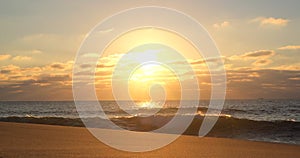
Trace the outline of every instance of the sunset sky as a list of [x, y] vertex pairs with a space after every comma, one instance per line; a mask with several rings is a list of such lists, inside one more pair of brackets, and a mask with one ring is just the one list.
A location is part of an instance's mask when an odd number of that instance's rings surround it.
[[[136, 1], [91, 1], [87, 3], [83, 1], [50, 1], [44, 2], [23, 0], [25, 1], [0, 1], [0, 100], [72, 100], [72, 69], [76, 53], [88, 32], [98, 23], [105, 18], [117, 12], [134, 7], [149, 5], [157, 5], [176, 9], [190, 15], [200, 22], [209, 32], [219, 48], [227, 73], [227, 92], [226, 99], [275, 98], [299, 98], [300, 84], [300, 14], [299, 10], [300, 2], [296, 0], [284, 1], [279, 0], [251, 1], [240, 1], [236, 0], [222, 1]], [[110, 53], [103, 60], [99, 68], [96, 85], [100, 98], [109, 100], [114, 98], [107, 92], [111, 90], [106, 82], [121, 54], [126, 53], [135, 43], [152, 42], [157, 42], [174, 45], [174, 49], [188, 56], [188, 61], [194, 69], [198, 77], [200, 88], [203, 92], [201, 97], [205, 99], [209, 98], [210, 88], [209, 76], [202, 58], [190, 55], [196, 52], [190, 44], [177, 35], [165, 31], [153, 30], [149, 35], [149, 30], [143, 30], [129, 33], [122, 36], [105, 51]], [[146, 66], [132, 78], [140, 81], [139, 77], [150, 70], [156, 70], [166, 74], [164, 69], [154, 66]], [[172, 79], [174, 85], [169, 85], [169, 89], [177, 90], [178, 82]], [[173, 95], [168, 99], [177, 99], [179, 93]]]

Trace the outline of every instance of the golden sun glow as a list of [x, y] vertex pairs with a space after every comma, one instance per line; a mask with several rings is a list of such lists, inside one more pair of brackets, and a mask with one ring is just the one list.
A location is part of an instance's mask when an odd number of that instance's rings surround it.
[[197, 49], [188, 41], [176, 33], [161, 29], [155, 28], [143, 28], [135, 30], [126, 33], [115, 39], [107, 48], [104, 53], [104, 57], [110, 54], [121, 54], [126, 53], [130, 50], [140, 45], [151, 43], [160, 43], [171, 47], [175, 49], [179, 52], [183, 53], [184, 56], [189, 59], [198, 59], [202, 57], [199, 54]]
[[[142, 100], [146, 101], [157, 100], [163, 100], [165, 99], [164, 92], [168, 95], [178, 96], [180, 94], [173, 93], [175, 92], [170, 91], [170, 87], [179, 89], [179, 84], [174, 73], [167, 68], [163, 66], [156, 64], [150, 63], [152, 64], [147, 64], [143, 65], [135, 70], [132, 74], [128, 81], [129, 87], [129, 92], [133, 100]], [[159, 84], [162, 87], [158, 87]]]
[[[157, 100], [162, 99], [173, 100], [180, 99], [181, 95], [180, 83], [183, 78], [179, 79], [174, 73], [172, 69], [176, 69], [177, 73], [183, 74], [187, 74], [184, 79], [188, 79], [190, 78], [189, 74], [183, 66], [182, 59], [175, 55], [169, 52], [177, 52], [181, 55], [183, 59], [191, 60], [196, 59], [200, 59], [201, 57], [193, 45], [177, 34], [166, 30], [153, 28], [144, 28], [128, 32], [113, 40], [107, 47], [98, 63], [97, 72], [95, 81], [98, 98], [115, 98], [111, 93], [112, 86], [110, 81], [115, 70], [117, 64], [122, 65], [118, 75], [120, 79], [124, 79], [125, 74], [130, 70], [130, 78], [128, 78], [128, 91], [130, 94], [131, 99], [142, 101], [150, 101], [155, 97]], [[164, 46], [158, 46], [148, 47], [147, 44], [159, 44]], [[160, 63], [155, 61], [165, 61], [166, 65]], [[173, 68], [168, 67], [169, 64], [173, 64]], [[130, 67], [133, 65], [140, 65], [135, 67]], [[154, 61], [149, 63], [144, 61]], [[126, 59], [122, 60], [125, 55]], [[165, 98], [162, 97], [166, 94]]]

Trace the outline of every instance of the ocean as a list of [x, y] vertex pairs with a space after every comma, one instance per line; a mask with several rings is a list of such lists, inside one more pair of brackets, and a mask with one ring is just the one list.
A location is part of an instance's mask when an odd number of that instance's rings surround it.
[[[300, 145], [300, 100], [285, 100], [260, 99], [256, 100], [226, 100], [221, 114], [213, 129], [209, 132], [207, 136], [212, 137], [231, 138], [258, 141], [271, 142], [276, 142]], [[88, 121], [97, 119], [101, 123], [96, 127], [106, 128], [112, 128], [105, 126], [107, 119], [101, 116], [105, 114], [113, 122], [124, 129], [136, 131], [150, 131], [161, 127], [172, 119], [178, 109], [179, 101], [166, 101], [162, 109], [154, 103], [138, 102], [137, 105], [132, 105], [124, 100], [125, 110], [135, 114], [132, 116], [120, 109], [115, 101], [100, 101], [103, 111], [99, 113], [92, 109], [90, 110], [81, 111], [81, 117]], [[69, 126], [84, 126], [80, 118], [73, 101], [0, 101], [0, 121], [13, 122], [34, 123]], [[184, 133], [187, 135], [198, 135], [199, 128], [201, 124], [209, 103], [208, 101], [199, 101], [198, 112], [194, 113], [183, 112], [178, 115], [185, 118], [188, 115], [195, 115], [193, 122]], [[86, 104], [93, 104], [96, 102], [86, 102]], [[216, 115], [211, 115], [208, 117], [216, 117]], [[148, 115], [155, 113], [152, 117]], [[188, 109], [189, 105], [184, 107]], [[188, 104], [188, 100], [184, 103]]]

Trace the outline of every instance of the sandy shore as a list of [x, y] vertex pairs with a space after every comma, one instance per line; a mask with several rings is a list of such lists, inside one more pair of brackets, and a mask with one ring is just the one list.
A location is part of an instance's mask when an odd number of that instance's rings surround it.
[[0, 158], [19, 157], [90, 157], [88, 158], [97, 157], [198, 157], [207, 157], [212, 158], [216, 157], [245, 158], [249, 157], [262, 158], [272, 157], [272, 158], [295, 157], [300, 157], [300, 146], [292, 145], [246, 141], [240, 140], [217, 138], [200, 138], [193, 136], [182, 136], [174, 142], [167, 146], [161, 149], [144, 153], [132, 153], [119, 151], [111, 148], [100, 142], [95, 138], [84, 128], [33, 124], [0, 122]]

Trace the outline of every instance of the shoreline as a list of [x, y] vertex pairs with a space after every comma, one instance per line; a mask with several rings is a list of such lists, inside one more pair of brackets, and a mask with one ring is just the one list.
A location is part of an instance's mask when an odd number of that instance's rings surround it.
[[[296, 129], [300, 126], [300, 122], [286, 121], [271, 122], [263, 121], [257, 121], [244, 119], [240, 119], [232, 117], [228, 117], [220, 116], [214, 127], [212, 129], [205, 137], [220, 138], [224, 138], [253, 141], [264, 142], [279, 143], [300, 145], [299, 138], [298, 140]], [[134, 131], [146, 132], [154, 130], [162, 126], [169, 121], [173, 117], [157, 116], [155, 117], [149, 117], [145, 118], [139, 117], [125, 118], [121, 118], [111, 119], [113, 122], [124, 129]], [[50, 117], [8, 117], [6, 118], [0, 118], [0, 122], [30, 123], [36, 124], [53, 125], [57, 125], [71, 127], [85, 127], [85, 126], [80, 118], [72, 118]], [[203, 116], [195, 116], [193, 120], [189, 126], [182, 135], [198, 136], [199, 129], [202, 124]], [[95, 124], [95, 128], [108, 129], [113, 129], [109, 123], [106, 119], [94, 118], [86, 118], [85, 121]], [[170, 134], [176, 134], [176, 128], [172, 131], [167, 132]], [[96, 124], [93, 122], [99, 122]]]
[[[263, 142], [242, 140], [223, 138], [217, 138], [207, 137], [201, 138], [194, 136], [189, 136], [185, 135], [181, 136], [174, 142], [160, 149], [143, 153], [133, 153], [116, 150], [106, 145], [99, 141], [84, 128], [80, 127], [61, 126], [24, 123], [0, 122], [0, 135], [1, 139], [0, 146], [0, 157], [38, 157], [158, 157], [163, 154], [167, 157], [235, 157], [257, 157], [266, 158], [270, 157], [274, 158], [281, 157], [300, 157], [300, 146], [288, 144]], [[141, 131], [140, 134], [144, 134]]]

